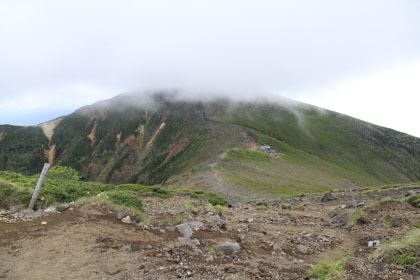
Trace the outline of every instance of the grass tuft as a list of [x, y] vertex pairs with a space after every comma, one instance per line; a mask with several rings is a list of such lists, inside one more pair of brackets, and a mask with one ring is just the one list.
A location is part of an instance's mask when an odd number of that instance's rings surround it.
[[418, 195], [413, 195], [408, 198], [407, 201], [408, 203], [414, 207], [419, 208], [420, 208], [420, 194], [416, 194]]
[[358, 219], [362, 216], [364, 212], [362, 208], [355, 210], [350, 216], [347, 221], [346, 226], [347, 227], [351, 227], [355, 225], [356, 225]]
[[311, 267], [307, 273], [308, 278], [309, 277], [316, 277], [321, 280], [338, 279], [343, 279], [341, 276], [344, 271], [346, 262], [348, 259], [348, 257], [344, 257], [342, 258], [330, 261], [323, 261]]
[[382, 244], [374, 251], [370, 257], [372, 259], [388, 262], [402, 264], [411, 264], [420, 263], [420, 229], [414, 228], [403, 235], [400, 239], [386, 242]]
[[197, 208], [190, 203], [185, 201], [183, 205], [185, 210], [188, 212], [189, 212], [195, 215], [198, 215], [199, 212]]

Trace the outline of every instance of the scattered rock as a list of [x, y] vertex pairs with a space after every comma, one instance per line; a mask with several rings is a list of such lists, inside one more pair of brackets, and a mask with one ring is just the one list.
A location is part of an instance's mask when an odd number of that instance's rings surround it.
[[117, 219], [120, 220], [122, 220], [125, 216], [126, 215], [122, 212], [119, 212], [117, 215]]
[[191, 242], [193, 246], [197, 246], [201, 245], [200, 241], [197, 239], [192, 239]]
[[42, 209], [38, 209], [34, 214], [33, 217], [36, 218], [40, 218], [42, 215], [44, 211]]
[[22, 210], [23, 208], [20, 206], [11, 206], [10, 209], [10, 214], [15, 214]]
[[407, 192], [405, 196], [407, 196], [416, 195], [417, 193], [418, 192], [414, 190], [411, 190], [407, 191]]
[[263, 226], [259, 224], [253, 223], [252, 224], [248, 224], [248, 230], [253, 232], [264, 233], [262, 234], [267, 234], [267, 232]]
[[321, 199], [322, 202], [325, 202], [335, 200], [338, 198], [336, 197], [331, 193], [333, 192], [328, 192], [326, 193], [325, 193]]
[[419, 277], [420, 275], [420, 271], [414, 267], [412, 266], [407, 266], [406, 269], [406, 273], [407, 273], [415, 277]]
[[53, 206], [50, 206], [44, 210], [44, 213], [57, 213], [57, 209]]
[[127, 217], [124, 217], [121, 221], [126, 224], [131, 224], [131, 217], [129, 216], [125, 216]]
[[396, 218], [392, 219], [390, 224], [392, 228], [393, 227], [401, 227], [402, 225], [400, 220], [398, 219], [394, 219]]
[[47, 225], [47, 222], [46, 221], [42, 221], [41, 224], [42, 225]]
[[245, 242], [247, 239], [248, 235], [246, 234], [239, 234], [237, 240], [239, 242]]
[[175, 227], [183, 236], [184, 237], [189, 239], [192, 236], [193, 232], [191, 228], [187, 223], [184, 223], [179, 225]]
[[194, 231], [198, 231], [200, 228], [204, 227], [204, 223], [203, 223], [200, 221], [194, 221], [193, 222], [189, 222], [185, 223], [188, 224]]
[[291, 222], [291, 219], [289, 217], [285, 216], [283, 216], [283, 217], [279, 219], [279, 222], [283, 223], [287, 223]]
[[372, 265], [372, 269], [377, 272], [383, 272], [384, 270], [384, 263], [380, 262], [377, 262]]
[[331, 223], [343, 226], [346, 224], [348, 219], [352, 213], [352, 211], [348, 211], [338, 214], [331, 219]]
[[313, 252], [310, 248], [304, 245], [300, 244], [297, 247], [297, 249], [300, 253], [305, 255], [312, 254]]
[[65, 205], [58, 206], [57, 209], [59, 212], [63, 212], [69, 208], [70, 208], [70, 204], [63, 204]]
[[226, 221], [223, 219], [218, 215], [209, 216], [207, 220], [209, 225], [213, 228], [227, 229], [226, 228]]
[[211, 255], [209, 256], [204, 260], [207, 262], [213, 262], [214, 261], [214, 257], [215, 256]]
[[240, 250], [240, 245], [238, 243], [234, 243], [226, 242], [226, 243], [219, 245], [214, 246], [214, 249], [217, 251], [232, 252], [234, 254], [238, 253]]
[[35, 213], [36, 212], [32, 209], [25, 209], [20, 211], [18, 216], [24, 219], [33, 218], [33, 217]]

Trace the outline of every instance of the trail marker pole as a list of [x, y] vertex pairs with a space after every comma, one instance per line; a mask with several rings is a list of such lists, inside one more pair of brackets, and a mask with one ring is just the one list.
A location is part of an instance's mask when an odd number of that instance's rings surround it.
[[33, 209], [36, 203], [37, 199], [38, 196], [41, 189], [42, 184], [47, 174], [50, 167], [51, 166], [47, 163], [45, 163], [42, 170], [40, 177], [37, 183], [36, 187], [34, 191], [28, 208], [31, 209]]

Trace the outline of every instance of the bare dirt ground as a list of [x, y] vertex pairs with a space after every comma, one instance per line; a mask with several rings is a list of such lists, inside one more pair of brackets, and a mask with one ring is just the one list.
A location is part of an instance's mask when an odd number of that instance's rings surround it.
[[[348, 193], [335, 193], [336, 199], [321, 203], [321, 195], [296, 198], [283, 198], [267, 202], [252, 202], [225, 209], [221, 219], [205, 201], [191, 198], [181, 194], [169, 199], [144, 197], [145, 213], [150, 220], [150, 225], [139, 223], [126, 224], [116, 217], [120, 214], [107, 206], [92, 203], [72, 206], [62, 213], [46, 215], [32, 221], [0, 222], [0, 279], [242, 279], [304, 279], [310, 266], [324, 260], [331, 260], [344, 256], [360, 256], [347, 264], [344, 279], [419, 279], [418, 268], [371, 262], [364, 258], [374, 249], [366, 247], [369, 240], [385, 240], [385, 235], [396, 238], [409, 229], [412, 220], [420, 222], [420, 210], [401, 202], [384, 202], [365, 210], [371, 219], [380, 227], [380, 231], [370, 223], [360, 222], [351, 229], [333, 222], [334, 215], [351, 210], [340, 207], [350, 201]], [[391, 190], [366, 194], [356, 193], [356, 199], [366, 205], [385, 196], [402, 197], [408, 190]], [[184, 240], [182, 232], [173, 226], [193, 221], [191, 236]], [[213, 247], [227, 242], [240, 245], [240, 252], [227, 250], [217, 251]], [[185, 209], [185, 201], [194, 206], [199, 212], [195, 215]], [[389, 216], [394, 223], [381, 223], [381, 217]]]

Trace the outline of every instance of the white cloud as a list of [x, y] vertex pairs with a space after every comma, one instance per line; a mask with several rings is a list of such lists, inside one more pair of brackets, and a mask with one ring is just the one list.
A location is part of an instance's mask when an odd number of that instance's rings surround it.
[[310, 93], [301, 92], [297, 98], [299, 100], [342, 113], [376, 124], [402, 131], [415, 136], [420, 137], [420, 128], [419, 124], [420, 118], [419, 112], [420, 96], [420, 61], [409, 65], [401, 66], [363, 77], [356, 78], [340, 83], [337, 87], [320, 89]]
[[[117, 2], [109, 0], [71, 1], [37, 0], [20, 1], [2, 0], [0, 4], [0, 106], [0, 123], [12, 123], [18, 113], [21, 125], [27, 115], [28, 122], [32, 122], [30, 111], [34, 111], [62, 108], [67, 111], [135, 88], [197, 88], [206, 90], [210, 88], [241, 89], [258, 92], [285, 92], [293, 99], [297, 92], [310, 92], [321, 87], [332, 89], [334, 84], [348, 80], [356, 76], [374, 78], [368, 74], [401, 65], [407, 65], [420, 58], [420, 2], [416, 0], [399, 1], [395, 0], [349, 1], [323, 0], [316, 1], [244, 0], [163, 0], [145, 1], [129, 0]], [[380, 124], [405, 131], [408, 121], [382, 118]], [[341, 102], [329, 103], [314, 95], [312, 103], [323, 104], [336, 111], [351, 112], [350, 108], [340, 107]], [[365, 99], [382, 100], [381, 90], [365, 90]], [[406, 95], [396, 103], [405, 109], [415, 103], [413, 97]], [[378, 115], [381, 107], [372, 106], [370, 110]], [[369, 86], [369, 82], [360, 82], [356, 87]], [[343, 94], [356, 94], [352, 91], [340, 89]], [[236, 97], [241, 90], [234, 90], [229, 94]], [[402, 85], [394, 91], [407, 91]], [[348, 107], [358, 104], [347, 102]]]

